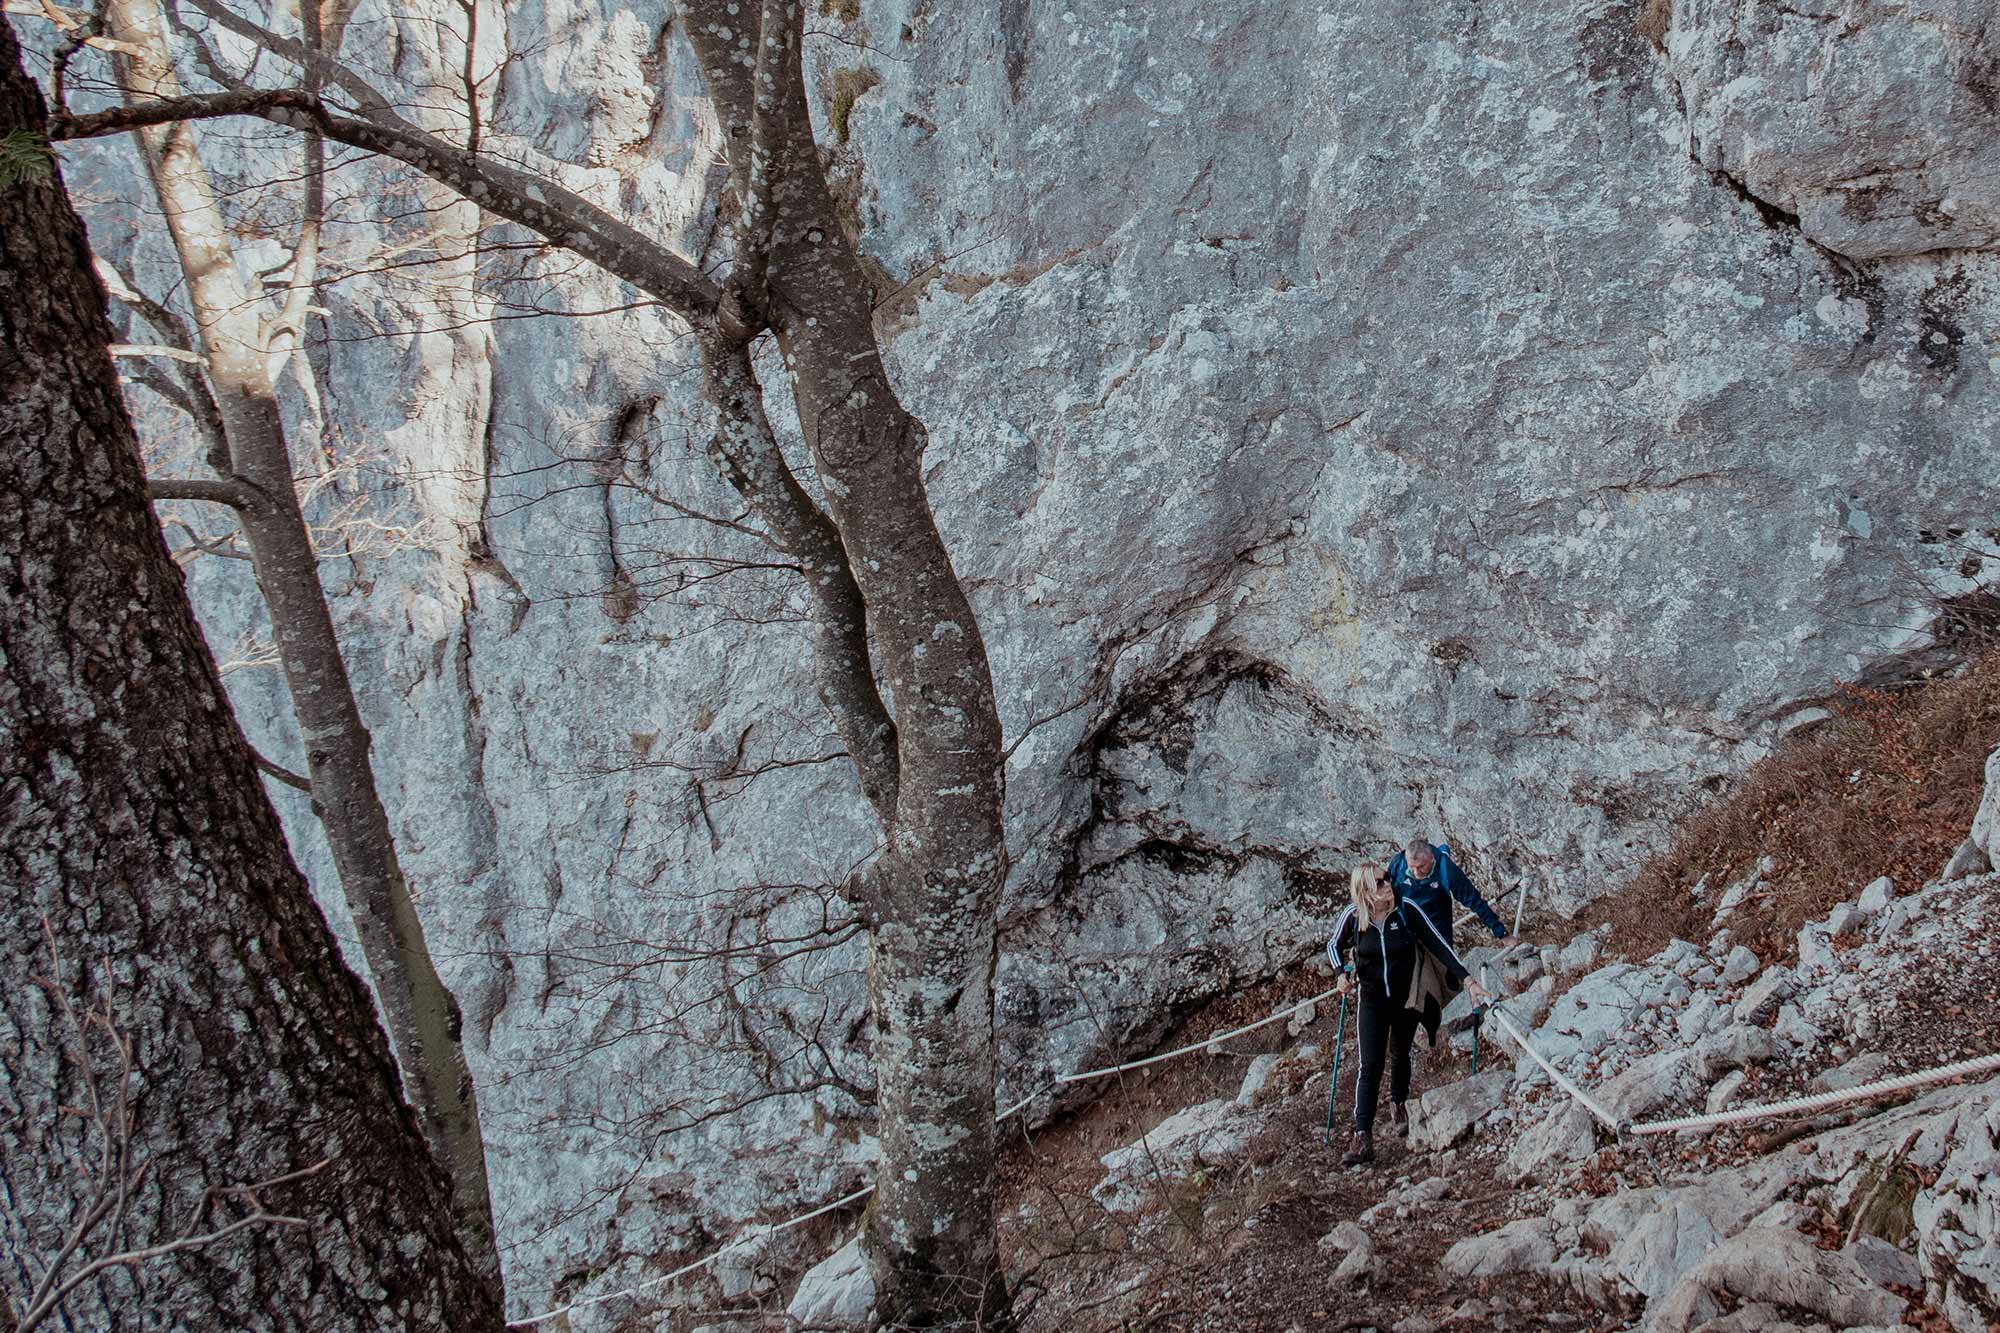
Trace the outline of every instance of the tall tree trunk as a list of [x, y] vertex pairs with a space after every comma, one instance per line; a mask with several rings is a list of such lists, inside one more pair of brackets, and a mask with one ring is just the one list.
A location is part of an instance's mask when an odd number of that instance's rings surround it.
[[467, 1256], [452, 1220], [449, 1186], [403, 1101], [364, 988], [348, 970], [286, 847], [148, 506], [134, 439], [107, 351], [111, 336], [81, 227], [52, 168], [20, 167], [44, 132], [41, 96], [22, 71], [11, 25], [0, 19], [0, 131], [11, 160], [0, 184], [0, 540], [0, 970], [0, 1106], [0, 1282], [23, 1320], [38, 1288], [86, 1277], [64, 1300], [63, 1328], [499, 1330], [499, 1291]]
[[[326, 72], [362, 108], [358, 116], [335, 113], [304, 89], [236, 91], [66, 119], [63, 134], [86, 137], [207, 116], [254, 115], [398, 159], [629, 282], [683, 316], [697, 336], [718, 424], [712, 447], [722, 469], [805, 571], [812, 598], [819, 686], [884, 827], [887, 849], [855, 893], [873, 937], [871, 1004], [876, 1019], [883, 1157], [864, 1237], [884, 1319], [908, 1326], [1000, 1326], [1009, 1316], [994, 1229], [994, 1063], [991, 1026], [997, 907], [1007, 863], [1003, 832], [1004, 754], [984, 642], [931, 515], [921, 473], [926, 434], [889, 385], [872, 328], [869, 288], [834, 208], [810, 126], [799, 54], [799, 0], [684, 0], [675, 7], [699, 59], [724, 132], [743, 219], [726, 288], [680, 256], [558, 184], [420, 132], [347, 69]], [[748, 348], [765, 327], [776, 331], [830, 513], [822, 511], [791, 473], [764, 416]], [[212, 21], [308, 68], [314, 58], [209, 0], [191, 0]], [[878, 684], [888, 685], [897, 708], [891, 719]]]
[[[485, 1159], [474, 1090], [462, 1048], [460, 1009], [438, 975], [397, 855], [370, 761], [371, 739], [355, 699], [319, 574], [317, 556], [294, 489], [292, 458], [273, 381], [282, 353], [273, 352], [255, 301], [238, 276], [230, 234], [189, 124], [156, 126], [140, 134], [140, 150], [185, 274], [204, 372], [218, 409], [240, 517], [304, 743], [312, 792], [398, 1062], [427, 1139], [451, 1172], [455, 1206], [468, 1249], [497, 1282], [499, 1271]], [[106, 12], [112, 34], [126, 44], [123, 70], [128, 94], [147, 99], [180, 96], [164, 14], [157, 0], [112, 0]], [[295, 285], [311, 281], [295, 271]]]
[[[863, 909], [871, 925], [870, 999], [882, 1153], [862, 1241], [877, 1286], [878, 1314], [888, 1326], [995, 1328], [1009, 1321], [1009, 1303], [995, 1231], [995, 1067], [992, 1026], [998, 902], [1006, 871], [1002, 737], [984, 640], [931, 513], [922, 473], [926, 433], [890, 385], [874, 333], [871, 289], [839, 221], [811, 129], [800, 55], [801, 9], [795, 0], [766, 0], [754, 25], [751, 4], [689, 3], [685, 28], [699, 56], [725, 130], [741, 209], [731, 293], [774, 329], [792, 378], [800, 421], [866, 612], [876, 670], [895, 702], [893, 786], [884, 819], [887, 842]], [[725, 358], [710, 352], [711, 396], [727, 402], [730, 387], [714, 373]], [[840, 659], [822, 651], [822, 672]]]

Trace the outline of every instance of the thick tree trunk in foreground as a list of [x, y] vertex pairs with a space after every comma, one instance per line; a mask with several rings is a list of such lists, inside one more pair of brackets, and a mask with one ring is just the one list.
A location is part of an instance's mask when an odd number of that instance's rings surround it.
[[370, 1006], [294, 867], [148, 507], [137, 454], [106, 347], [111, 337], [82, 231], [52, 168], [19, 168], [43, 132], [43, 109], [7, 23], [0, 19], [0, 131], [11, 168], [0, 176], [0, 527], [0, 1003], [0, 1282], [18, 1321], [70, 1277], [84, 1276], [55, 1326], [96, 1328], [498, 1330], [499, 1294], [466, 1256], [453, 1224], [448, 1185], [404, 1103]]
[[[795, 0], [683, 0], [675, 9], [699, 59], [724, 132], [740, 212], [732, 270], [722, 283], [605, 210], [496, 156], [466, 152], [410, 125], [356, 75], [249, 24], [212, 0], [190, 0], [213, 21], [310, 70], [358, 106], [358, 115], [333, 110], [308, 87], [177, 97], [65, 121], [62, 134], [82, 138], [197, 117], [254, 115], [397, 159], [639, 288], [683, 316], [702, 347], [706, 394], [716, 409], [715, 460], [807, 577], [820, 691], [884, 827], [886, 850], [857, 889], [855, 906], [872, 929], [871, 988], [883, 1155], [863, 1238], [887, 1326], [996, 1328], [1010, 1318], [994, 1225], [994, 1063], [991, 1028], [997, 905], [1006, 870], [1001, 733], [984, 642], [930, 511], [922, 474], [925, 433], [889, 384], [873, 331], [870, 289], [841, 227], [812, 134], [799, 55], [803, 7]], [[800, 419], [829, 502], [823, 511], [791, 472], [767, 422], [748, 350], [764, 329], [774, 331], [786, 357]]]
[[[166, 124], [141, 131], [138, 146], [183, 269], [207, 385], [217, 410], [227, 452], [211, 458], [232, 490], [304, 743], [312, 793], [411, 1103], [430, 1143], [451, 1174], [456, 1209], [467, 1248], [497, 1283], [500, 1274], [476, 1098], [462, 1046], [460, 1009], [439, 977], [396, 853], [388, 817], [371, 770], [371, 738], [359, 710], [320, 579], [318, 558], [295, 491], [292, 457], [273, 381], [298, 331], [270, 329], [238, 273], [231, 236], [190, 124]], [[166, 16], [157, 0], [112, 0], [106, 10], [110, 34], [125, 44], [121, 67], [127, 93], [143, 100], [178, 97], [183, 91], [172, 65]], [[309, 151], [305, 229], [316, 235], [320, 181]], [[309, 245], [302, 239], [290, 279], [301, 299], [311, 287]]]

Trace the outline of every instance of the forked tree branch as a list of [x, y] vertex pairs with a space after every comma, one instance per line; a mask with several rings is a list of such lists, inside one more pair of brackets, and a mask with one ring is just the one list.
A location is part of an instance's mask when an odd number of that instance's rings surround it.
[[689, 261], [552, 180], [470, 152], [406, 123], [385, 123], [336, 113], [315, 93], [296, 87], [203, 94], [130, 103], [85, 115], [52, 117], [48, 128], [52, 140], [73, 140], [100, 137], [164, 124], [228, 117], [256, 117], [300, 131], [317, 131], [329, 139], [400, 161], [458, 192], [481, 207], [540, 234], [656, 298], [693, 326], [706, 327], [735, 322], [719, 314], [720, 289]]

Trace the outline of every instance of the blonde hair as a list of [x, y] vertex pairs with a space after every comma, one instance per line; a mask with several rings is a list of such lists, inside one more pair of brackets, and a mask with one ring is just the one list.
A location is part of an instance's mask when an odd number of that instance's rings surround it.
[[1376, 924], [1371, 910], [1366, 901], [1366, 891], [1371, 883], [1386, 879], [1379, 866], [1369, 863], [1354, 868], [1350, 878], [1350, 900], [1357, 917], [1357, 931], [1365, 931]]

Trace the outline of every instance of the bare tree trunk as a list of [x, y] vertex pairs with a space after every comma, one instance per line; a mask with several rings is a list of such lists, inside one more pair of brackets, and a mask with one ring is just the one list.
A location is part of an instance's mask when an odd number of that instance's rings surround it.
[[[282, 359], [236, 269], [228, 229], [189, 125], [157, 126], [141, 133], [141, 156], [155, 188], [184, 272], [204, 370], [226, 441], [225, 478], [237, 483], [233, 504], [241, 520], [306, 749], [307, 775], [395, 1053], [427, 1139], [450, 1171], [466, 1248], [497, 1282], [499, 1267], [475, 1093], [463, 1053], [460, 1009], [438, 976], [400, 865], [370, 762], [371, 737], [359, 712], [318, 572], [318, 559], [294, 489], [291, 454], [273, 381]], [[123, 69], [128, 95], [168, 99], [182, 92], [171, 62], [166, 19], [157, 0], [111, 0], [107, 27], [126, 47]], [[309, 287], [310, 275], [294, 271], [294, 290]], [[298, 338], [296, 329], [282, 332], [287, 347]]]
[[467, 1256], [453, 1223], [448, 1184], [403, 1102], [365, 991], [347, 968], [286, 847], [148, 506], [135, 443], [106, 348], [112, 338], [82, 232], [53, 168], [17, 165], [43, 135], [43, 109], [6, 20], [0, 20], [0, 132], [11, 158], [0, 188], [0, 551], [0, 882], [0, 1106], [0, 1275], [18, 1323], [97, 1328], [497, 1330], [502, 1326], [497, 1289]]
[[[997, 908], [1006, 868], [1002, 737], [983, 637], [934, 523], [921, 473], [926, 434], [890, 386], [873, 330], [870, 286], [841, 227], [811, 131], [801, 61], [801, 10], [793, 0], [765, 0], [760, 28], [718, 0], [686, 5], [686, 23], [724, 126], [743, 214], [731, 294], [773, 327], [792, 376], [799, 417], [873, 635], [875, 668], [896, 703], [893, 805], [883, 811], [887, 844], [862, 909], [873, 927], [870, 977], [882, 1156], [862, 1241], [879, 1293], [877, 1312], [888, 1326], [992, 1328], [1008, 1322], [1009, 1303], [995, 1235], [993, 984], [997, 955]], [[724, 357], [710, 353], [711, 396], [726, 402], [729, 387], [714, 374]], [[842, 660], [822, 650], [821, 672], [842, 670]]]

